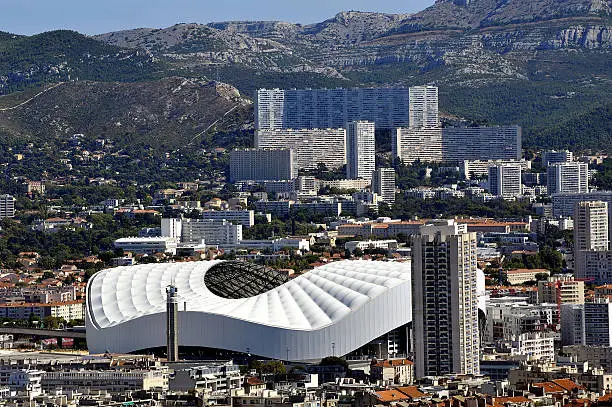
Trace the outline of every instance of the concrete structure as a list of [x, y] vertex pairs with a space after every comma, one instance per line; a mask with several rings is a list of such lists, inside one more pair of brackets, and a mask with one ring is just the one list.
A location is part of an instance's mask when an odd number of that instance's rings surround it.
[[392, 168], [380, 168], [374, 171], [372, 179], [372, 191], [380, 196], [383, 202], [387, 203], [391, 205], [395, 202], [396, 187], [395, 178], [395, 170]]
[[562, 345], [568, 345], [610, 346], [612, 346], [612, 303], [607, 299], [600, 299], [593, 302], [589, 302], [579, 305], [562, 305], [561, 311]]
[[522, 156], [522, 132], [520, 126], [505, 126], [503, 127], [478, 127], [444, 128], [442, 132], [442, 156], [444, 161], [454, 161], [461, 162], [465, 160], [520, 160]]
[[531, 161], [521, 160], [464, 160], [460, 166], [460, 172], [468, 180], [474, 177], [479, 177], [488, 176], [489, 168], [493, 166], [508, 165], [519, 165], [522, 171], [522, 176], [524, 176], [524, 171], [531, 169]]
[[354, 250], [358, 248], [363, 251], [369, 249], [382, 249], [387, 250], [396, 249], [398, 246], [398, 242], [395, 240], [369, 240], [367, 241], [350, 241], [345, 244], [345, 249], [354, 252]]
[[557, 275], [551, 276], [545, 281], [538, 281], [538, 303], [574, 304], [584, 304], [585, 300], [585, 296], [584, 292], [585, 288], [584, 281], [576, 280], [573, 275], [569, 274], [564, 275]]
[[584, 201], [576, 204], [574, 212], [574, 249], [577, 251], [583, 250], [596, 251], [604, 251], [610, 249], [609, 240], [609, 224], [608, 203], [600, 201]]
[[417, 378], [455, 373], [468, 374], [479, 374], [478, 298], [476, 288], [477, 273], [476, 256], [476, 233], [464, 233], [454, 221], [434, 223], [422, 226], [419, 235], [413, 237], [412, 245], [413, 273], [413, 315], [418, 316], [414, 319], [415, 369]]
[[559, 306], [556, 304], [538, 304], [536, 305], [527, 303], [525, 298], [519, 297], [502, 297], [500, 298], [491, 298], [486, 307], [487, 323], [484, 334], [484, 339], [488, 343], [515, 337], [524, 333], [533, 332], [540, 332], [550, 330], [555, 330], [559, 321]]
[[242, 262], [211, 261], [188, 263], [153, 264], [109, 269], [96, 274], [88, 281], [86, 322], [88, 348], [91, 353], [124, 353], [164, 346], [166, 342], [165, 287], [172, 283], [177, 289], [179, 337], [179, 346], [203, 347], [245, 352], [268, 358], [297, 361], [315, 360], [332, 355], [345, 355], [393, 330], [406, 325], [412, 320], [410, 263], [395, 262], [345, 261], [329, 263], [288, 281], [286, 276]]
[[550, 275], [550, 271], [546, 269], [515, 269], [513, 270], [507, 270], [504, 274], [507, 279], [509, 284], [514, 285], [521, 285], [529, 281], [536, 281], [538, 274]]
[[[301, 129], [294, 129], [256, 130], [255, 135], [255, 147], [260, 148], [271, 148], [276, 149], [288, 148], [293, 150], [293, 156], [294, 164], [297, 169], [313, 169], [317, 168], [318, 164], [323, 164], [328, 168], [333, 169], [341, 167], [346, 163], [346, 130], [343, 128], [303, 128]], [[345, 127], [345, 122], [341, 124]]]
[[371, 184], [370, 180], [364, 179], [344, 179], [340, 180], [318, 180], [316, 181], [320, 189], [321, 188], [326, 187], [331, 188], [335, 188], [343, 190], [352, 190], [350, 189], [360, 190], [364, 189]]
[[[591, 191], [593, 192], [579, 193], [558, 193], [552, 195], [553, 215], [556, 217], [574, 217], [575, 206], [578, 202], [585, 201], [600, 201], [608, 203], [608, 206], [612, 205], [612, 191]], [[609, 216], [612, 216], [612, 212], [609, 211]], [[609, 219], [609, 225], [611, 222]]]
[[547, 190], [550, 195], [558, 193], [584, 193], [589, 192], [589, 183], [588, 164], [577, 162], [573, 162], [569, 163], [558, 163], [547, 166]]
[[383, 128], [390, 129], [409, 125], [409, 108], [410, 92], [408, 88], [339, 88], [337, 89], [292, 89], [288, 90], [274, 89], [259, 89], [256, 96], [255, 107], [255, 119], [256, 129], [319, 128], [337, 128], [342, 127], [348, 122], [359, 120], [366, 120], [376, 123], [377, 128]]
[[0, 218], [13, 218], [15, 215], [15, 199], [12, 195], [4, 194], [0, 196]]
[[576, 203], [574, 213], [574, 266], [575, 272], [578, 277], [591, 279], [598, 283], [605, 283], [609, 281], [608, 274], [612, 273], [610, 266], [610, 257], [609, 253], [610, 247], [609, 212], [608, 203], [601, 201], [585, 201]]
[[121, 249], [125, 252], [130, 252], [136, 254], [144, 254], [169, 253], [176, 256], [179, 240], [178, 238], [166, 237], [129, 237], [127, 238], [121, 238], [114, 241], [114, 246]]
[[364, 179], [371, 180], [375, 167], [375, 125], [373, 122], [361, 121], [357, 121], [347, 123], [347, 136], [346, 140], [347, 162], [346, 174], [348, 179]]
[[504, 198], [504, 199], [517, 197], [522, 194], [521, 185], [521, 165], [503, 164], [505, 165], [497, 165], [488, 167], [489, 186], [489, 190], [492, 195]]
[[168, 362], [174, 362], [178, 361], [179, 354], [178, 351], [179, 336], [178, 315], [178, 305], [177, 288], [172, 285], [166, 286], [166, 355]]
[[204, 244], [211, 245], [225, 246], [238, 244], [242, 239], [242, 225], [238, 224], [234, 224], [226, 220], [196, 219], [189, 218], [181, 219], [176, 219], [162, 218], [162, 237], [172, 237], [180, 239], [181, 246], [195, 246]]
[[438, 88], [434, 86], [416, 86], [410, 88], [409, 97], [409, 126], [412, 128], [436, 128], [440, 127], [438, 107]]
[[200, 366], [194, 366], [175, 364], [173, 366], [174, 374], [172, 379], [169, 383], [169, 389], [172, 391], [196, 391], [209, 393], [233, 390], [242, 388], [245, 377], [240, 372], [240, 367], [230, 362], [209, 362]]
[[84, 319], [84, 303], [80, 300], [75, 300], [71, 301], [42, 303], [18, 303], [0, 304], [0, 318], [4, 318], [26, 320], [32, 315], [36, 316], [42, 319], [48, 316], [58, 317], [68, 321]]
[[231, 210], [217, 211], [212, 210], [208, 211], [203, 211], [201, 215], [202, 215], [202, 219], [222, 221], [220, 220], [226, 220], [236, 224], [239, 224], [246, 228], [252, 227], [255, 223], [253, 210]]
[[411, 164], [416, 161], [427, 162], [442, 162], [444, 159], [442, 153], [442, 128], [397, 128], [393, 134], [392, 145], [392, 156], [401, 159], [404, 164]]
[[553, 150], [547, 151], [542, 154], [542, 166], [548, 166], [557, 163], [561, 163], [572, 162], [574, 157], [572, 152], [567, 150], [558, 151]]
[[293, 150], [289, 148], [279, 149], [262, 149], [233, 150], [230, 154], [230, 182], [249, 180], [263, 181], [266, 180], [289, 180], [297, 177], [297, 163], [294, 163], [294, 154]]
[[370, 366], [370, 379], [373, 381], [385, 386], [396, 385], [412, 385], [414, 381], [414, 366], [413, 362], [407, 359], [394, 359], [388, 360], [386, 359], [381, 361], [377, 361]]

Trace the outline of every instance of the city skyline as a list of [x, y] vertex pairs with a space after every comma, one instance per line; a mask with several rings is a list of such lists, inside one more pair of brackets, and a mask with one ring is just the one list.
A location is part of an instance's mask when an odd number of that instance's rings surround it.
[[367, 1], [341, 1], [329, 2], [317, 1], [300, 4], [295, 2], [288, 6], [277, 0], [270, 0], [256, 3], [239, 0], [233, 0], [217, 5], [190, 0], [182, 0], [171, 2], [161, 0], [147, 1], [140, 0], [125, 2], [114, 0], [91, 4], [86, 7], [74, 0], [65, 0], [49, 3], [29, 0], [13, 4], [4, 11], [5, 21], [0, 30], [15, 34], [30, 35], [58, 29], [68, 29], [91, 35], [136, 28], [164, 28], [180, 23], [205, 23], [233, 20], [247, 20], [284, 21], [302, 24], [310, 24], [323, 21], [342, 11], [367, 11], [396, 14], [413, 13], [420, 11], [433, 4], [432, 0], [419, 0], [405, 4], [395, 0], [384, 0], [376, 3], [375, 8]]

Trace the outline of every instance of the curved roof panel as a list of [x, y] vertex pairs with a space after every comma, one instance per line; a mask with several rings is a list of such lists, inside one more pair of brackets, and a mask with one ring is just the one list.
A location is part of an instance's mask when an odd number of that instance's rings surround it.
[[[165, 332], [166, 286], [171, 285], [177, 286], [179, 307], [179, 343], [184, 346], [198, 346], [243, 351], [247, 348], [260, 356], [284, 358], [286, 349], [293, 349], [296, 355], [292, 360], [316, 359], [330, 355], [330, 343], [334, 342], [339, 354], [347, 353], [411, 320], [410, 263], [358, 261], [335, 262], [322, 266], [280, 285], [275, 275], [258, 280], [265, 282], [255, 287], [260, 291], [273, 287], [264, 292], [245, 298], [243, 293], [228, 293], [228, 285], [219, 273], [225, 271], [234, 279], [239, 278], [232, 270], [236, 263], [219, 261], [184, 263], [154, 264], [116, 268], [102, 271], [93, 276], [88, 284], [87, 307], [87, 333], [90, 352], [128, 352], [165, 345]], [[334, 335], [354, 336], [348, 340]], [[266, 272], [250, 269], [248, 273]]]

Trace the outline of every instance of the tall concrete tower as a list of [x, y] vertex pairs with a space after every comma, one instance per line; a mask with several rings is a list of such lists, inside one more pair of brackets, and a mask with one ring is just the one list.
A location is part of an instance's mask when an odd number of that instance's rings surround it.
[[436, 376], [451, 374], [479, 374], [479, 353], [480, 347], [478, 325], [477, 268], [476, 246], [477, 242], [476, 233], [468, 233], [466, 224], [457, 224], [452, 220], [435, 222], [421, 227], [420, 234], [413, 237], [412, 244], [412, 270], [415, 359], [415, 373], [417, 377]]
[[178, 361], [178, 308], [177, 287], [171, 285], [166, 288], [167, 298], [167, 358], [168, 362], [174, 362]]

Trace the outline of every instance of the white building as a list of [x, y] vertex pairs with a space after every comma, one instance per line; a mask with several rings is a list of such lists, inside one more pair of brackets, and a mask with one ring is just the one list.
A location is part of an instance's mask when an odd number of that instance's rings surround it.
[[600, 201], [584, 201], [576, 204], [574, 215], [574, 246], [575, 250], [605, 251], [609, 249], [609, 226], [608, 203]]
[[531, 169], [531, 161], [521, 160], [464, 160], [460, 167], [460, 171], [467, 180], [471, 179], [473, 177], [480, 177], [488, 175], [489, 168], [493, 166], [512, 165], [519, 165], [523, 173], [527, 170]]
[[292, 149], [288, 148], [280, 149], [255, 149], [233, 150], [230, 155], [230, 182], [249, 180], [263, 181], [266, 180], [289, 180], [297, 177], [297, 168], [294, 162], [294, 153]]
[[528, 332], [512, 337], [511, 342], [512, 346], [511, 351], [511, 356], [524, 356], [531, 360], [542, 360], [555, 361], [555, 349], [554, 345], [555, 337], [554, 333], [550, 332]]
[[567, 150], [558, 151], [552, 150], [551, 151], [547, 151], [543, 153], [542, 158], [542, 165], [547, 166], [557, 163], [561, 163], [572, 162], [574, 157], [572, 152]]
[[485, 329], [484, 338], [486, 342], [490, 343], [508, 338], [515, 337], [524, 333], [533, 332], [539, 332], [556, 329], [559, 317], [558, 305], [556, 303], [550, 304], [528, 304], [525, 298], [515, 297], [503, 297], [501, 298], [491, 298], [487, 306], [487, 324]]
[[328, 168], [333, 169], [341, 167], [346, 163], [346, 130], [343, 128], [303, 128], [299, 129], [264, 129], [256, 130], [255, 135], [255, 148], [278, 149], [284, 149], [288, 148], [293, 150], [293, 156], [294, 164], [297, 169], [315, 169], [319, 164], [323, 164]]
[[479, 346], [477, 280], [476, 247], [477, 240], [476, 233], [465, 233], [464, 225], [455, 224], [453, 220], [421, 226], [419, 235], [413, 236], [412, 247], [414, 336], [415, 350], [415, 369], [416, 377], [435, 376], [454, 373], [471, 374], [479, 374]]
[[129, 237], [127, 238], [122, 238], [115, 240], [114, 245], [116, 248], [120, 248], [125, 252], [130, 252], [136, 254], [144, 254], [169, 253], [176, 256], [179, 239], [172, 237]]
[[609, 220], [609, 210], [607, 202], [599, 201], [585, 201], [576, 203], [574, 213], [574, 267], [577, 277], [593, 279], [597, 283], [610, 282], [609, 274], [612, 273], [609, 237], [610, 239]]
[[361, 121], [356, 121], [347, 123], [347, 141], [346, 145], [347, 149], [347, 178], [352, 179], [366, 179], [371, 180], [373, 172], [375, 169], [375, 125], [373, 122]]
[[208, 211], [204, 211], [201, 213], [202, 219], [213, 220], [226, 220], [236, 224], [239, 224], [246, 228], [252, 227], [255, 223], [254, 212], [253, 210], [228, 210], [218, 211], [210, 210]]
[[174, 219], [164, 218], [162, 221], [162, 236], [180, 238], [181, 245], [216, 245], [220, 246], [235, 245], [242, 240], [242, 225], [232, 223], [226, 220], [196, 219], [184, 218], [186, 219]]
[[438, 88], [434, 86], [416, 86], [410, 88], [409, 103], [409, 126], [412, 128], [436, 128], [440, 127], [438, 107]]
[[583, 304], [563, 305], [561, 311], [562, 345], [575, 345], [604, 346], [608, 347], [612, 346], [612, 303], [607, 299], [599, 299], [594, 302], [587, 302]]
[[492, 195], [504, 198], [504, 199], [513, 198], [520, 196], [522, 192], [521, 189], [521, 165], [503, 164], [505, 165], [496, 165], [488, 168], [489, 184], [489, 190]]
[[179, 346], [203, 347], [250, 353], [259, 357], [295, 361], [317, 360], [332, 355], [345, 355], [412, 321], [410, 263], [360, 261], [362, 260], [329, 263], [290, 280], [270, 270], [264, 270], [249, 263], [220, 261], [145, 265], [110, 269], [95, 274], [88, 282], [86, 327], [88, 348], [91, 353], [124, 353], [159, 347], [166, 344], [166, 299], [162, 292], [171, 282], [177, 287], [178, 303]]
[[442, 156], [444, 161], [485, 160], [520, 160], [522, 156], [522, 132], [520, 126], [504, 126], [502, 127], [476, 127], [444, 128], [442, 132]]
[[547, 190], [550, 195], [558, 193], [584, 193], [589, 192], [589, 183], [588, 164], [579, 162], [571, 162], [567, 163], [558, 163], [547, 166]]
[[366, 241], [350, 241], [345, 244], [345, 249], [352, 252], [358, 248], [363, 251], [369, 249], [382, 249], [386, 250], [395, 249], [398, 247], [398, 242], [395, 240], [370, 240]]
[[427, 162], [440, 162], [444, 160], [442, 153], [442, 128], [397, 128], [393, 134], [392, 145], [392, 156], [399, 158], [406, 164], [410, 164], [416, 161]]
[[15, 215], [15, 198], [10, 195], [4, 194], [0, 196], [0, 218], [13, 218]]
[[372, 191], [380, 196], [383, 202], [390, 204], [393, 204], [395, 201], [396, 187], [395, 178], [395, 170], [392, 168], [380, 168], [374, 171], [372, 179]]
[[256, 129], [319, 128], [335, 128], [344, 127], [345, 123], [358, 120], [366, 120], [376, 123], [377, 128], [385, 128], [389, 129], [409, 126], [409, 109], [410, 93], [408, 88], [340, 88], [336, 89], [292, 89], [288, 90], [276, 89], [258, 89], [255, 104], [255, 119]]

